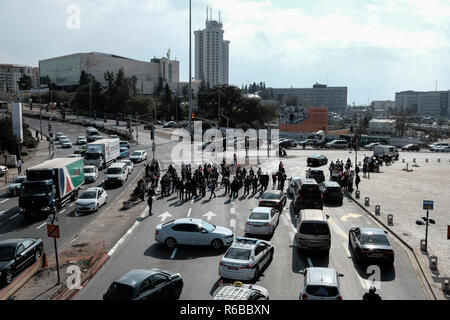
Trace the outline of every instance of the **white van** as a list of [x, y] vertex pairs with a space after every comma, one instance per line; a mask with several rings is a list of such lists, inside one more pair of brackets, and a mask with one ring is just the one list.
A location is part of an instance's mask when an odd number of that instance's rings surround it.
[[379, 146], [375, 146], [373, 150], [373, 156], [377, 158], [383, 158], [386, 156], [392, 157], [390, 158], [392, 159], [397, 159], [399, 154], [397, 148], [393, 146], [383, 145], [377, 145]]
[[99, 133], [97, 129], [92, 127], [88, 127], [86, 130], [86, 137], [88, 142], [92, 142], [95, 141], [95, 137], [99, 135]]
[[120, 162], [116, 162], [111, 165], [111, 166], [107, 168], [105, 176], [105, 186], [118, 185], [116, 184], [123, 185], [124, 183], [128, 177], [128, 167], [126, 163]]
[[308, 250], [315, 250], [329, 252], [331, 245], [331, 234], [329, 225], [327, 220], [327, 216], [322, 209], [305, 209], [300, 211], [297, 223], [297, 232], [296, 236], [297, 248], [300, 251], [305, 249]]

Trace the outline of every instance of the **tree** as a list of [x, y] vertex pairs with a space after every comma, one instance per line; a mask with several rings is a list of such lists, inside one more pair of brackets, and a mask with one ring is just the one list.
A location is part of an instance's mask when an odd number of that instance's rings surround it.
[[28, 90], [32, 89], [32, 78], [29, 76], [25, 74], [23, 74], [19, 80], [17, 82], [20, 90]]
[[396, 120], [396, 130], [398, 133], [400, 138], [402, 138], [403, 137], [407, 127], [407, 123], [408, 123], [413, 114], [413, 110], [410, 108], [402, 108], [398, 109], [394, 108], [390, 108], [388, 109], [390, 116]]
[[129, 99], [130, 100], [125, 101], [124, 106], [125, 104], [125, 109], [124, 111], [129, 114], [148, 115], [150, 111], [154, 111], [155, 101], [152, 97], [137, 96], [137, 97]]

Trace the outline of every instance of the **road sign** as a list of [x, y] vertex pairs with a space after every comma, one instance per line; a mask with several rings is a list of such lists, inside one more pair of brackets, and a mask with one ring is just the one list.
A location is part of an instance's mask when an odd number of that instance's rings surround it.
[[59, 229], [59, 225], [47, 224], [47, 229], [48, 237], [59, 238], [60, 238]]
[[427, 200], [423, 200], [423, 209], [426, 210], [433, 210], [434, 202], [435, 201]]

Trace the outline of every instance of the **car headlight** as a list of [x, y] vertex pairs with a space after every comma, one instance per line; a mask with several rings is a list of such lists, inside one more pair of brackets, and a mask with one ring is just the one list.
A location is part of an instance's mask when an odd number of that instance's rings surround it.
[[51, 210], [51, 208], [49, 207], [44, 207], [40, 210], [46, 212]]

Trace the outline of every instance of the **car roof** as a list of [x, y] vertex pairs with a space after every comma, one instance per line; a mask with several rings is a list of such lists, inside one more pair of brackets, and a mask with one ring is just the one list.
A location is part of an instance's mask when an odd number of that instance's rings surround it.
[[253, 209], [252, 212], [270, 213], [273, 208], [269, 207], [257, 207]]
[[13, 239], [9, 239], [1, 240], [0, 242], [0, 246], [5, 245], [17, 245], [25, 240], [29, 240], [36, 241], [39, 239], [31, 238], [17, 238]]
[[146, 151], [144, 150], [136, 150], [133, 152], [141, 152], [141, 153]]
[[98, 187], [90, 187], [86, 189], [82, 192], [93, 191], [97, 191], [102, 189], [104, 188]]
[[83, 167], [86, 169], [87, 168], [96, 168], [96, 166], [92, 165], [87, 165]]
[[174, 224], [201, 224], [202, 220], [203, 221], [202, 219], [190, 218], [180, 218], [173, 221]]
[[378, 228], [360, 228], [361, 233], [364, 234], [380, 234], [385, 235], [384, 231], [382, 229]]
[[309, 267], [311, 268], [307, 268], [307, 284], [324, 285], [337, 285], [337, 274], [335, 269], [319, 267]]
[[219, 287], [214, 295], [214, 300], [248, 300], [253, 292], [257, 292], [261, 294], [266, 297], [268, 296], [268, 291], [263, 287], [257, 285], [251, 284], [245, 284], [238, 282], [231, 284], [223, 284]]
[[318, 168], [309, 168], [308, 171], [314, 171], [319, 172], [319, 171], [323, 173], [323, 170]]
[[303, 184], [311, 184], [318, 185], [315, 179], [310, 178], [306, 178], [302, 177], [299, 179], [302, 183]]
[[312, 155], [308, 155], [308, 158], [318, 158], [323, 156], [325, 155], [320, 155], [314, 154]]
[[123, 275], [117, 280], [114, 282], [128, 285], [134, 287], [139, 284], [149, 276], [160, 272], [156, 269], [145, 270], [147, 269], [133, 269]]
[[302, 221], [325, 221], [326, 223], [326, 218], [323, 210], [319, 209], [304, 209], [300, 211], [300, 216], [302, 217]]
[[231, 247], [235, 247], [245, 249], [251, 249], [255, 247], [258, 243], [263, 242], [267, 242], [262, 240], [254, 238], [239, 237], [235, 237], [235, 238], [231, 246]]
[[266, 194], [274, 194], [278, 195], [282, 194], [281, 190], [268, 190], [264, 192], [263, 196]]
[[326, 181], [322, 182], [323, 184], [324, 185], [327, 187], [340, 187], [340, 185], [335, 181]]
[[119, 162], [118, 162], [111, 164], [109, 168], [108, 166], [108, 170], [110, 168], [121, 168], [123, 167], [123, 163]]

